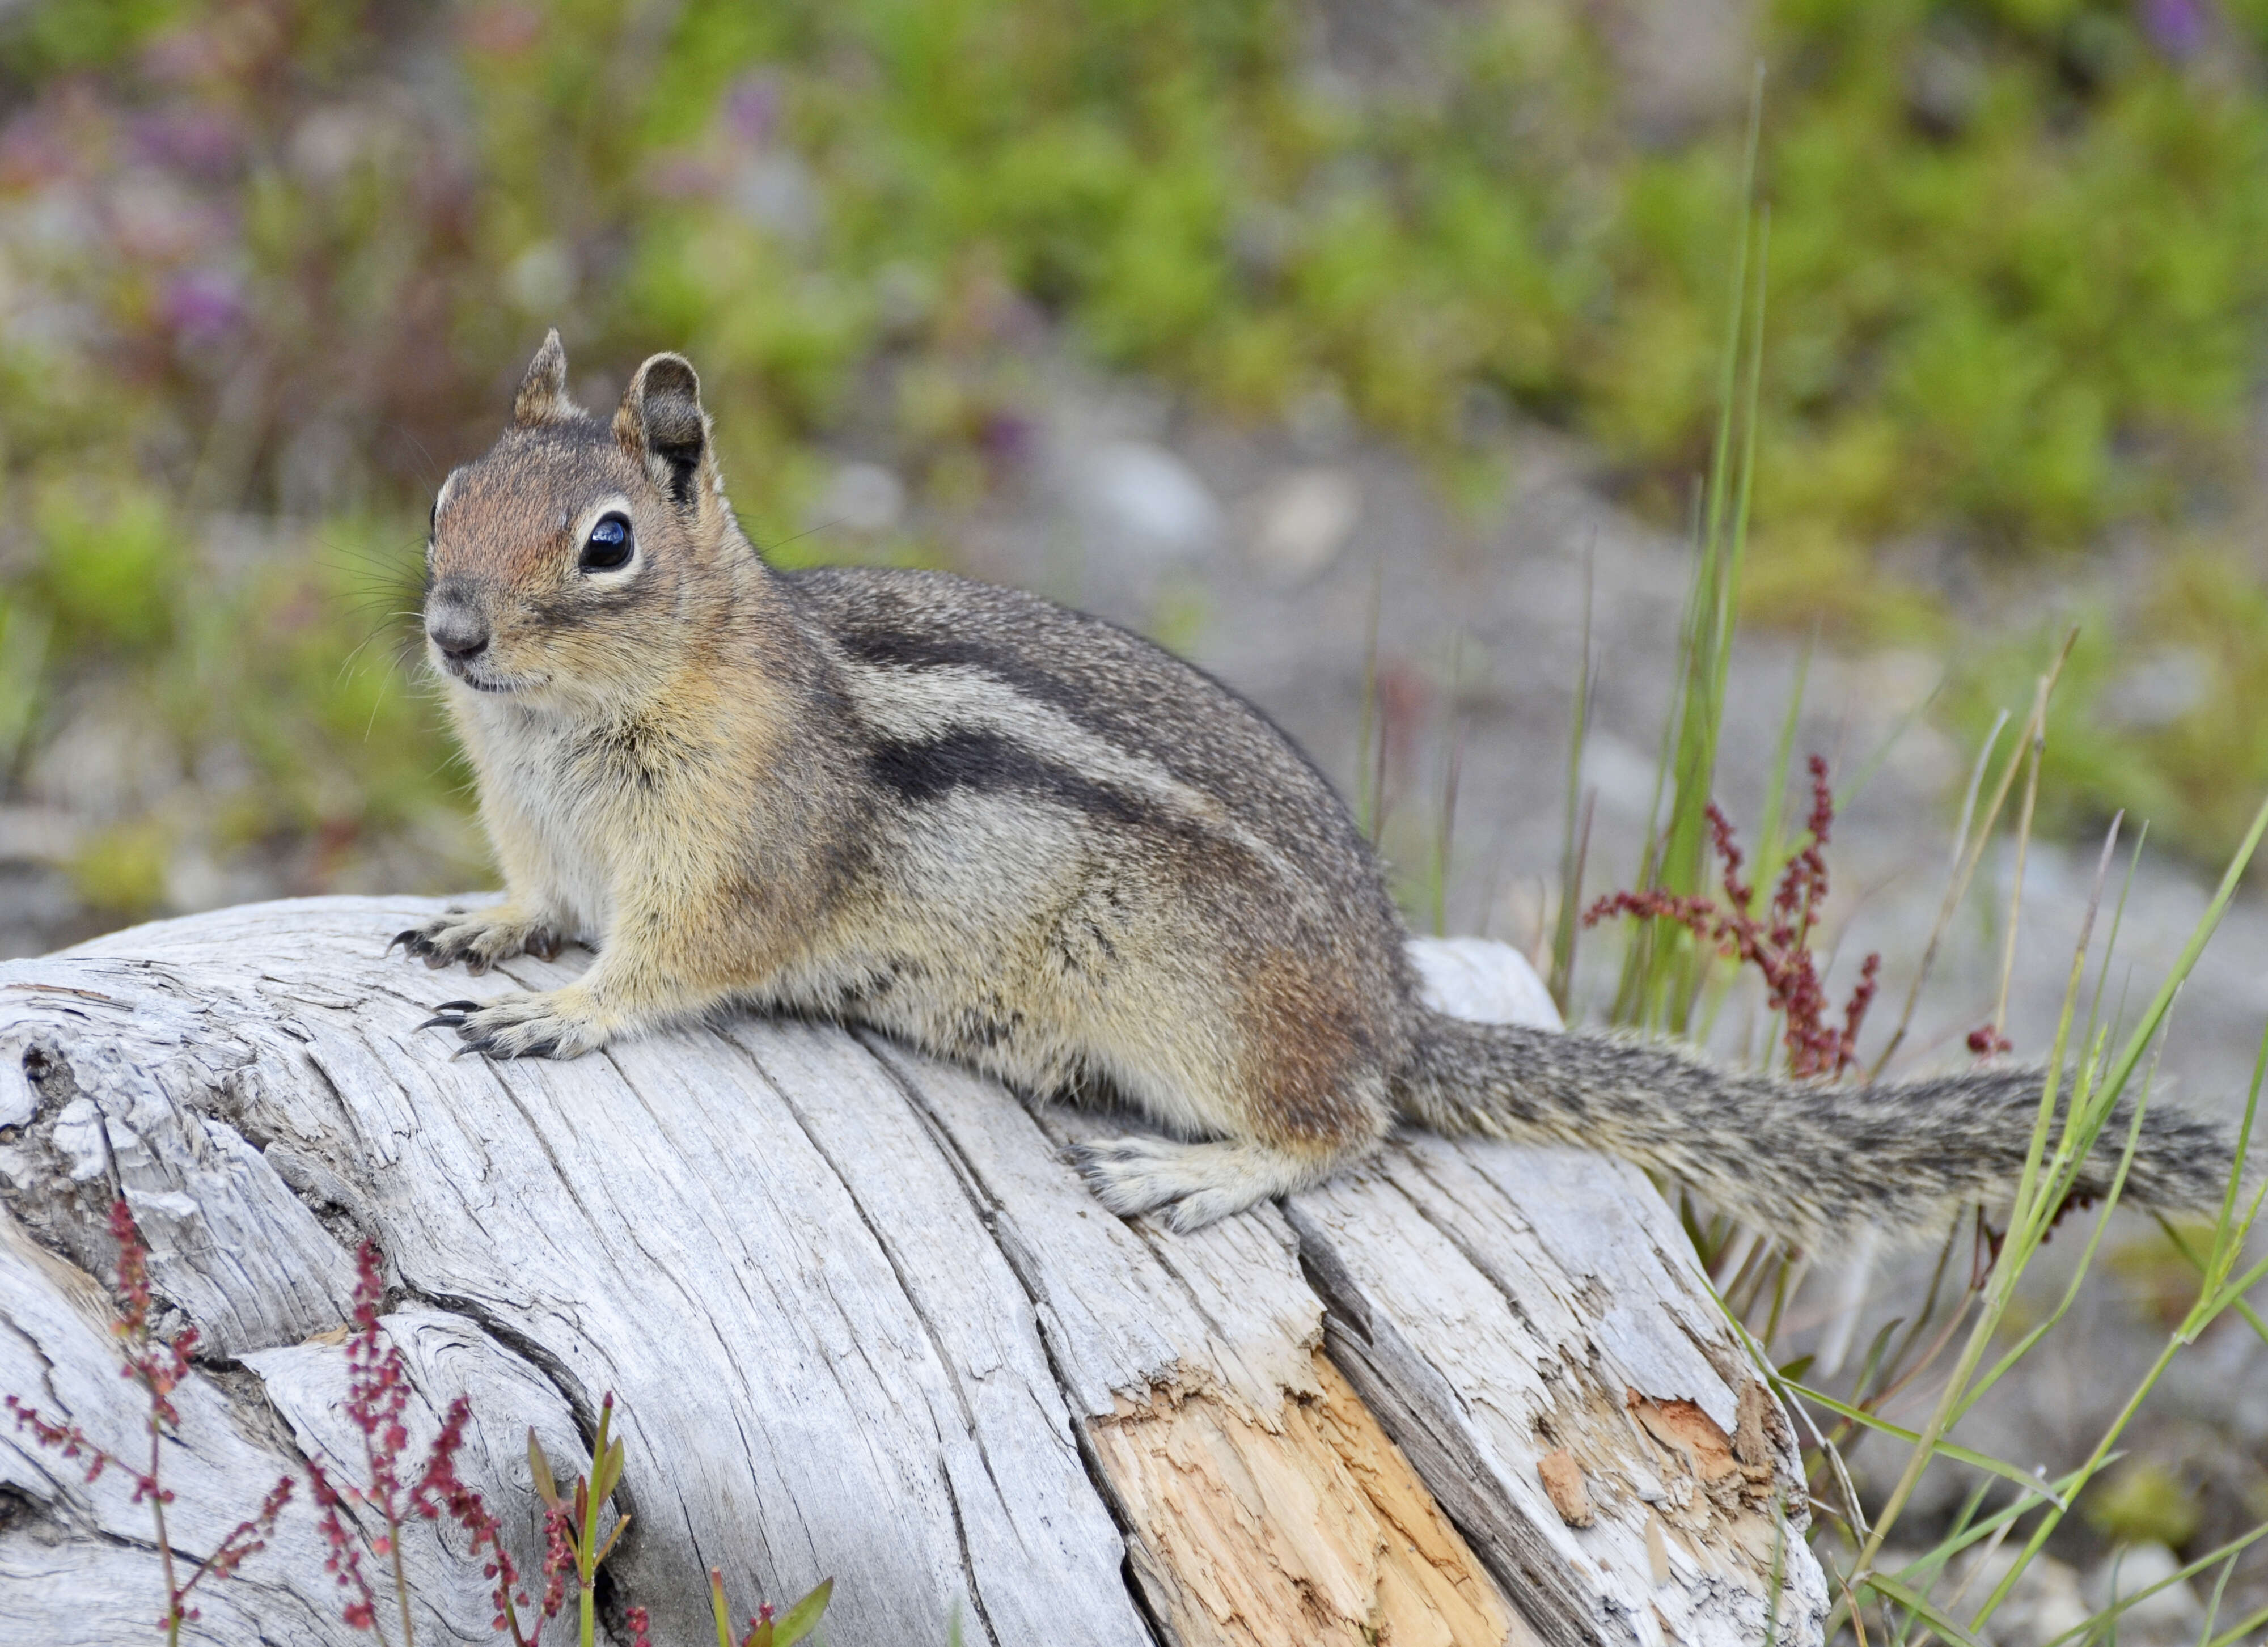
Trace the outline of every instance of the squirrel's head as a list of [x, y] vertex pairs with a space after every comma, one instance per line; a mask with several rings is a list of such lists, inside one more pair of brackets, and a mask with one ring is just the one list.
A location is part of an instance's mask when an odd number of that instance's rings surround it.
[[756, 561], [726, 502], [694, 369], [678, 354], [655, 354], [638, 368], [610, 421], [591, 415], [568, 397], [564, 349], [555, 329], [534, 357], [516, 397], [512, 424], [485, 455], [450, 474], [436, 496], [428, 544], [424, 626], [435, 668], [470, 689], [531, 701], [605, 702], [653, 680], [682, 647], [688, 628], [730, 598], [735, 568]]

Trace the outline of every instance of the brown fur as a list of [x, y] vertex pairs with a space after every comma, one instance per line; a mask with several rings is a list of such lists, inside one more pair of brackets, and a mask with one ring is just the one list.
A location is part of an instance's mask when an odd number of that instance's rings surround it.
[[[556, 333], [532, 362], [504, 435], [441, 489], [429, 552], [428, 632], [508, 888], [498, 906], [445, 915], [401, 937], [430, 963], [473, 968], [579, 937], [599, 959], [566, 989], [446, 1008], [438, 1018], [489, 1055], [574, 1055], [620, 1037], [742, 1005], [859, 1020], [1040, 1092], [1108, 1086], [1186, 1141], [1131, 1137], [1092, 1151], [1086, 1170], [1108, 1204], [1190, 1227], [1317, 1180], [1372, 1151], [1398, 1114], [1449, 1130], [1602, 1148], [1691, 1180], [1727, 1209], [1809, 1239], [1869, 1221], [1913, 1225], [2006, 1189], [2029, 1134], [2040, 1077], [1999, 1070], [1887, 1088], [1818, 1088], [1722, 1074], [1664, 1047], [1459, 1024], [1424, 1007], [1379, 866], [1329, 785], [1269, 722], [1219, 684], [1123, 630], [1024, 595], [935, 574], [842, 569], [788, 575], [767, 568], [733, 519], [691, 366], [669, 354], [645, 362], [608, 421], [574, 408]], [[2208, 1202], [2228, 1158], [2218, 1132], [2160, 1109], [2150, 1115], [2130, 1194], [2169, 1208]], [[632, 558], [608, 568], [599, 523], [622, 523]]]

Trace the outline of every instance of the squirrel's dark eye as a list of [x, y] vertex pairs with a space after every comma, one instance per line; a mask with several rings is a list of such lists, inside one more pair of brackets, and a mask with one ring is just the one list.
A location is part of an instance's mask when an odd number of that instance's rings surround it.
[[585, 571], [617, 570], [629, 562], [634, 551], [630, 524], [621, 514], [609, 514], [600, 519], [593, 529], [581, 552], [578, 566]]

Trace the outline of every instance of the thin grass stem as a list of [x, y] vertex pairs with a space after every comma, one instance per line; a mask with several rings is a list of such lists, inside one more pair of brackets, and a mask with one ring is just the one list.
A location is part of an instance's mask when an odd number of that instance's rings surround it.
[[1587, 807], [1581, 823], [1583, 842], [1578, 841], [1580, 778], [1587, 744], [1592, 694], [1595, 684], [1593, 645], [1594, 581], [1594, 555], [1587, 549], [1585, 561], [1581, 656], [1570, 721], [1560, 864], [1559, 906], [1552, 938], [1548, 987], [1564, 1018], [1569, 1004], [1580, 925], [1583, 851], [1587, 843]]
[[[1996, 1045], [2004, 1039], [2008, 995], [2013, 980], [2029, 853], [2044, 747], [2047, 699], [2052, 682], [2044, 675], [2037, 685], [2029, 739], [2026, 783], [2015, 837], [2015, 855], [2001, 967], [1992, 1026]], [[2083, 965], [2084, 949], [2074, 966]]]
[[[1878, 1079], [1905, 1040], [1921, 993], [1973, 871], [1970, 836], [1980, 783], [1989, 766], [1991, 755], [2010, 717], [2003, 709], [1978, 754], [1955, 835], [1945, 892], [1919, 964], [1911, 982], [1900, 1018], [1889, 1041], [1869, 1072], [1869, 1080]], [[1996, 793], [1983, 824], [1981, 834], [1990, 833], [2014, 769], [2012, 762], [2005, 770], [2001, 786]]]

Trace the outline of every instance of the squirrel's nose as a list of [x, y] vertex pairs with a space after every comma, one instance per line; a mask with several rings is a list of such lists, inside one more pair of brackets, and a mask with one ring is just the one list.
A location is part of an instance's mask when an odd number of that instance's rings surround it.
[[426, 615], [426, 630], [433, 643], [453, 660], [468, 661], [486, 650], [490, 637], [487, 624], [478, 614], [453, 603], [434, 605]]

